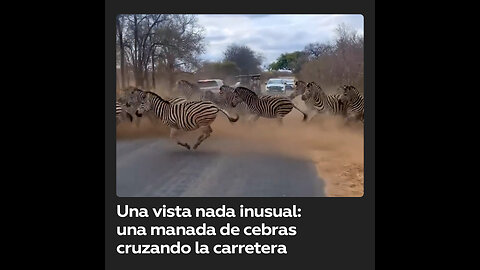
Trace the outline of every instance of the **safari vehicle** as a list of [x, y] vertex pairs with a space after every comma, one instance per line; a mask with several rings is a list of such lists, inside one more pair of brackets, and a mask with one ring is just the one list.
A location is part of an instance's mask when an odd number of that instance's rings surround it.
[[260, 78], [261, 74], [250, 74], [248, 75], [240, 75], [236, 76], [237, 80], [237, 83], [233, 86], [235, 87], [242, 86], [248, 88], [258, 94], [260, 94], [261, 90], [260, 83]]
[[198, 80], [197, 83], [199, 87], [202, 92], [210, 91], [214, 93], [219, 93], [220, 89], [220, 87], [224, 84], [223, 81], [224, 80], [216, 79], [207, 79], [203, 80]]

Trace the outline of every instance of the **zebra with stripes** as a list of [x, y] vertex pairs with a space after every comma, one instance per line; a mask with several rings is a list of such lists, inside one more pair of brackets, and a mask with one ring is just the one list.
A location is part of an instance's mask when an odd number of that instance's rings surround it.
[[364, 122], [364, 98], [358, 90], [352, 85], [344, 85], [340, 87], [343, 91], [343, 95], [341, 96], [340, 101], [344, 103], [347, 108], [348, 119], [361, 120], [359, 121]]
[[276, 118], [281, 123], [284, 116], [291, 112], [294, 107], [304, 115], [303, 120], [305, 122], [307, 118], [307, 114], [302, 111], [292, 103], [290, 99], [286, 97], [278, 97], [268, 96], [258, 97], [256, 93], [247, 88], [243, 87], [238, 87], [233, 91], [234, 95], [231, 103], [232, 107], [234, 107], [241, 102], [245, 102], [250, 112], [254, 113], [254, 121], [260, 117], [269, 118]]
[[140, 117], [145, 113], [149, 111], [153, 111], [156, 117], [166, 125], [170, 127], [170, 137], [178, 142], [176, 143], [190, 150], [190, 144], [181, 142], [176, 136], [181, 132], [186, 132], [199, 129], [203, 132], [198, 138], [196, 144], [192, 147], [195, 149], [206, 139], [208, 138], [213, 131], [210, 125], [216, 118], [218, 112], [220, 111], [226, 115], [230, 122], [235, 122], [239, 119], [238, 114], [235, 119], [226, 111], [220, 108], [213, 103], [208, 101], [190, 101], [174, 104], [172, 104], [155, 93], [136, 89], [129, 93], [127, 104], [136, 108], [135, 114]]
[[123, 103], [121, 99], [117, 99], [119, 100], [116, 100], [116, 124], [118, 127], [118, 123], [119, 124], [127, 119], [131, 122], [133, 121], [133, 117], [128, 111], [126, 108], [125, 104]]
[[315, 114], [320, 113], [325, 113], [329, 114], [346, 116], [346, 107], [344, 103], [340, 101], [341, 95], [336, 94], [332, 95], [327, 95], [322, 88], [316, 82], [311, 82], [306, 85], [305, 91], [302, 95], [302, 99], [307, 106], [313, 106]]

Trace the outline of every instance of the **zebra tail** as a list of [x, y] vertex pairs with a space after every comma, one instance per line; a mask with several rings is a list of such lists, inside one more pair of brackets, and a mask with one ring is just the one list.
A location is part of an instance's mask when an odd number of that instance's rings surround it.
[[236, 113], [236, 118], [234, 118], [228, 114], [228, 112], [221, 108], [217, 107], [220, 111], [221, 111], [226, 115], [230, 122], [234, 122], [238, 121], [239, 117], [238, 113], [237, 115]]
[[307, 121], [308, 115], [297, 107], [292, 101], [292, 103], [293, 107], [302, 113], [304, 116], [302, 121]]

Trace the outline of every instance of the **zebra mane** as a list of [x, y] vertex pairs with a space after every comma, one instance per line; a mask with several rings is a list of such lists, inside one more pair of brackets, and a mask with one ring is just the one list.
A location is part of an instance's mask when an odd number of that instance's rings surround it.
[[312, 86], [313, 86], [315, 91], [319, 91], [323, 92], [323, 90], [320, 85], [319, 85], [315, 82], [313, 81], [309, 83], [308, 82], [307, 87]]
[[358, 89], [352, 85], [348, 85], [347, 88], [348, 86], [348, 90], [352, 91], [357, 94], [360, 95], [360, 93]]
[[299, 80], [295, 82], [295, 85], [299, 84], [304, 85], [308, 84], [304, 81], [300, 80]]
[[258, 98], [258, 95], [256, 93], [249, 89], [245, 87], [239, 86], [240, 87], [236, 87], [234, 91], [238, 93], [244, 93], [249, 96], [253, 96], [257, 98]]
[[236, 89], [227, 85], [222, 85], [220, 88], [220, 90], [224, 90], [224, 89], [232, 92]]
[[169, 104], [171, 103], [169, 101], [162, 98], [162, 97], [155, 93], [151, 91], [143, 91], [145, 94], [149, 94], [160, 99], [162, 101]]

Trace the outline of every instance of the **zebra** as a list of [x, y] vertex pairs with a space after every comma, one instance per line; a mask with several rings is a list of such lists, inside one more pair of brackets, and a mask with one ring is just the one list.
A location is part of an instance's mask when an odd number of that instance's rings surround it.
[[[155, 123], [157, 122], [156, 119], [157, 119], [155, 115], [154, 111], [148, 111], [140, 117], [136, 117], [135, 125], [138, 127], [139, 127], [141, 119], [145, 117], [149, 119], [151, 123]], [[167, 101], [171, 104], [177, 104], [185, 102], [188, 100], [182, 97], [175, 97], [173, 98], [168, 98]]]
[[345, 104], [346, 104], [348, 117], [350, 119], [361, 120], [359, 121], [364, 122], [364, 98], [356, 88], [352, 85], [344, 85], [339, 88], [343, 90], [343, 94], [339, 100]]
[[307, 83], [303, 81], [299, 80], [297, 81], [295, 81], [295, 88], [294, 92], [290, 94], [289, 98], [293, 100], [296, 96], [301, 95], [305, 92], [306, 87]]
[[323, 90], [316, 82], [311, 82], [306, 85], [305, 91], [302, 95], [302, 99], [307, 106], [311, 106], [315, 109], [315, 113], [326, 113], [336, 115], [341, 115], [346, 117], [346, 105], [342, 102], [340, 100], [341, 95], [336, 94], [332, 95], [327, 95]]
[[259, 98], [254, 92], [247, 88], [243, 87], [238, 87], [233, 91], [234, 95], [230, 105], [234, 108], [238, 104], [243, 101], [248, 106], [249, 110], [255, 115], [253, 119], [256, 120], [260, 117], [271, 118], [276, 118], [281, 123], [284, 116], [288, 114], [294, 107], [304, 115], [303, 120], [305, 122], [307, 118], [307, 114], [302, 111], [292, 103], [290, 99], [286, 97], [273, 97], [267, 95]]
[[165, 124], [170, 127], [170, 137], [177, 140], [177, 144], [190, 150], [190, 145], [187, 143], [183, 143], [176, 137], [181, 131], [186, 132], [200, 129], [202, 133], [193, 147], [195, 150], [201, 143], [201, 142], [208, 138], [213, 131], [210, 125], [216, 118], [218, 112], [220, 111], [226, 115], [230, 122], [235, 122], [239, 119], [238, 114], [235, 119], [226, 111], [220, 108], [210, 101], [190, 101], [174, 104], [168, 102], [155, 93], [136, 89], [129, 93], [127, 104], [136, 108], [135, 114], [140, 117], [147, 112], [153, 110], [157, 119], [159, 119]]
[[118, 123], [119, 124], [127, 119], [129, 119], [131, 123], [133, 121], [133, 117], [128, 111], [126, 108], [125, 104], [119, 99], [120, 100], [116, 100], [116, 124], [118, 127]]
[[190, 82], [186, 80], [179, 80], [177, 83], [177, 90], [181, 96], [182, 96], [189, 100], [197, 99], [201, 97], [201, 94], [199, 86]]

